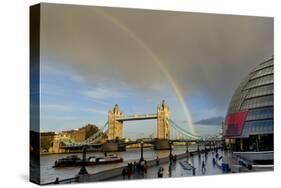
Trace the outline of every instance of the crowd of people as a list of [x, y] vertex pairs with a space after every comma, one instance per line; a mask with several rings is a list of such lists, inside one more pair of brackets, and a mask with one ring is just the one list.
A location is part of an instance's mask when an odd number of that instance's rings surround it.
[[[133, 174], [137, 174], [138, 176], [136, 177], [140, 177], [140, 175], [146, 176], [148, 171], [147, 161], [145, 160], [141, 160], [138, 162], [134, 161], [133, 163], [130, 162], [125, 168], [124, 166], [122, 173], [123, 179], [126, 179], [126, 176], [129, 180]], [[202, 174], [205, 174], [207, 169], [206, 166], [206, 162], [208, 157], [208, 153], [212, 150], [212, 157], [213, 155], [212, 161], [213, 167], [215, 167], [218, 161], [222, 159], [222, 156], [219, 156], [218, 148], [214, 148], [211, 150], [203, 149], [202, 151], [198, 150], [199, 168], [201, 163], [201, 168]], [[164, 175], [164, 167], [160, 165], [160, 160], [158, 156], [156, 156], [155, 161], [155, 165], [159, 167], [157, 173], [157, 177], [161, 179]], [[177, 155], [175, 154], [170, 153], [169, 156], [169, 173], [171, 170], [171, 166], [175, 164], [176, 164], [177, 159]], [[192, 164], [192, 168], [191, 168], [193, 176], [197, 175], [196, 174], [196, 169]], [[193, 153], [189, 153], [189, 157], [193, 159]], [[203, 156], [203, 161], [202, 159]]]
[[147, 161], [145, 160], [141, 160], [138, 162], [134, 161], [133, 163], [131, 162], [129, 162], [127, 166], [123, 168], [122, 173], [123, 180], [124, 178], [125, 180], [127, 176], [128, 179], [131, 179], [131, 176], [135, 174], [140, 175], [141, 175], [145, 176], [147, 173], [148, 166], [147, 165]]

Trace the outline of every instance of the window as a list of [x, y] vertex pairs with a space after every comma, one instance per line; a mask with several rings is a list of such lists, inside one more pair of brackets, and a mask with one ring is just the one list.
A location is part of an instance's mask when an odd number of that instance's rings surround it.
[[249, 121], [244, 124], [244, 128], [242, 133], [242, 137], [248, 137], [250, 135], [262, 134], [266, 134], [273, 133], [273, 120], [260, 120], [256, 121]]
[[247, 120], [246, 118], [247, 121], [250, 120], [267, 119], [273, 118], [273, 107], [270, 107], [266, 108], [262, 108], [250, 110], [248, 111]]
[[245, 89], [249, 89], [255, 87], [267, 84], [273, 83], [273, 75], [266, 75], [268, 76], [264, 76], [250, 81], [249, 82], [245, 88]]
[[269, 74], [273, 74], [273, 66], [268, 67], [263, 69], [261, 69], [254, 73], [252, 77], [250, 78], [253, 79], [264, 76]]
[[242, 105], [241, 110], [243, 110], [247, 109], [260, 107], [271, 106], [273, 105], [273, 95], [269, 95], [271, 96], [266, 96], [254, 98], [245, 100], [243, 104]]
[[249, 92], [246, 98], [246, 99], [249, 98], [260, 96], [265, 95], [273, 94], [273, 85], [265, 85], [265, 86], [254, 88], [249, 90]]

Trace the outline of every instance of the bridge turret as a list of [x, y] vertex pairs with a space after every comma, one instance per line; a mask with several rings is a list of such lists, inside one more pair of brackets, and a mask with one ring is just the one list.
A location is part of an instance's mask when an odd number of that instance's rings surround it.
[[108, 112], [108, 140], [113, 140], [117, 138], [122, 138], [123, 134], [123, 122], [121, 121], [117, 121], [118, 117], [122, 116], [123, 114], [119, 109], [118, 104], [115, 104], [113, 110]]
[[170, 128], [168, 119], [170, 118], [170, 110], [168, 106], [165, 102], [165, 100], [162, 100], [162, 104], [161, 105], [157, 107], [157, 138], [160, 139], [169, 139], [170, 135]]

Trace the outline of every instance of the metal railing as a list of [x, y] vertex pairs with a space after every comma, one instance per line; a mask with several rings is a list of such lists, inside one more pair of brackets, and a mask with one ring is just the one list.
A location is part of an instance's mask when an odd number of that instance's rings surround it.
[[75, 183], [79, 181], [79, 176], [76, 176], [76, 177], [64, 179], [62, 180], [54, 180], [56, 181], [40, 184], [41, 185], [45, 185], [60, 184], [64, 184]]

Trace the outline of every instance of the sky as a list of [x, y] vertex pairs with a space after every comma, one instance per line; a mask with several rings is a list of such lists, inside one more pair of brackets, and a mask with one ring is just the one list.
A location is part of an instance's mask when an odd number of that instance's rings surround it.
[[[209, 14], [167, 11], [81, 6], [50, 4], [43, 4], [41, 11], [41, 38], [40, 42], [41, 66], [41, 126], [40, 131], [58, 131], [77, 128], [89, 123], [98, 125], [100, 128], [107, 120], [107, 112], [117, 103], [124, 114], [139, 114], [156, 113], [157, 106], [165, 99], [171, 111], [171, 118], [188, 131], [200, 133], [198, 126], [192, 122], [225, 116], [230, 99], [240, 81], [256, 66], [273, 55], [273, 18]], [[156, 120], [124, 122], [124, 136], [133, 137], [142, 137], [152, 134], [156, 135]]]

